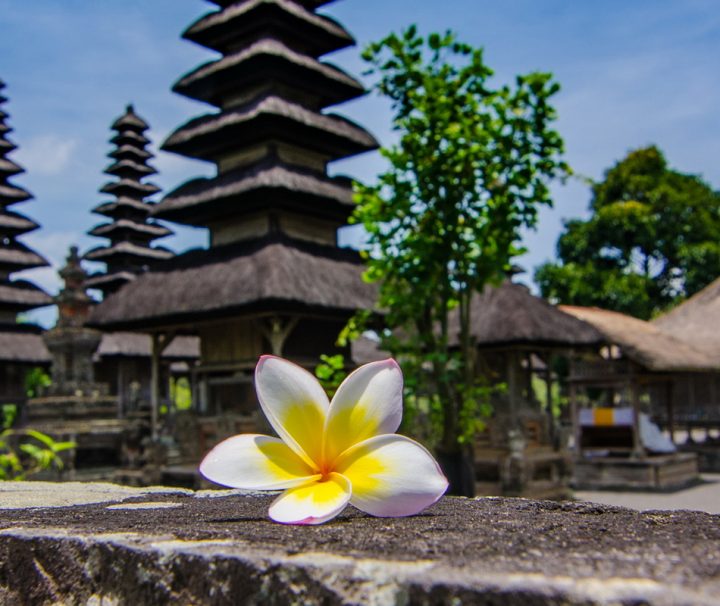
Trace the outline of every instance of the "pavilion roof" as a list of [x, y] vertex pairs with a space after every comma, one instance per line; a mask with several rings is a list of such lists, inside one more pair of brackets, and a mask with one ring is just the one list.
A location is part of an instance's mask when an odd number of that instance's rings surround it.
[[0, 361], [31, 364], [47, 364], [52, 360], [37, 326], [15, 325], [13, 326], [0, 326]]
[[299, 313], [318, 310], [348, 314], [358, 309], [371, 308], [375, 305], [376, 287], [362, 281], [363, 265], [356, 251], [310, 244], [283, 237], [262, 239], [205, 250], [191, 251], [155, 267], [107, 298], [93, 310], [90, 323], [105, 329], [139, 329], [197, 322], [199, 317], [205, 319], [237, 316], [243, 313], [286, 311]]
[[720, 364], [720, 277], [686, 301], [665, 314], [652, 321], [653, 325], [677, 339], [709, 354], [716, 363]]
[[710, 371], [720, 369], [720, 362], [712, 360], [710, 356], [665, 332], [652, 323], [616, 312], [593, 307], [563, 306], [559, 308], [565, 312], [593, 325], [603, 336], [607, 343], [619, 346], [628, 358], [649, 370], [659, 372]]
[[125, 113], [113, 122], [111, 129], [118, 131], [122, 131], [129, 130], [141, 133], [149, 129], [149, 125], [135, 113], [134, 106], [131, 104], [126, 107]]
[[[124, 357], [152, 357], [152, 341], [150, 335], [128, 332], [111, 332], [103, 334], [101, 342], [95, 354], [95, 358]], [[174, 338], [171, 344], [163, 351], [162, 359], [194, 360], [200, 358], [200, 341], [198, 337], [181, 335]]]
[[[563, 312], [543, 299], [532, 294], [526, 286], [508, 281], [498, 286], [487, 286], [482, 293], [475, 294], [471, 301], [471, 333], [478, 347], [490, 347], [518, 345], [526, 345], [556, 347], [584, 347], [600, 345], [603, 340], [602, 335], [591, 325]], [[449, 317], [449, 327], [452, 343], [457, 345], [460, 326], [458, 310], [454, 310]]]

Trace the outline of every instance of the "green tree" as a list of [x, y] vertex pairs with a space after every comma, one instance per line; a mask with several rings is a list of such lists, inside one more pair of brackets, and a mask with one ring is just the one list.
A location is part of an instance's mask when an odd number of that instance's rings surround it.
[[658, 147], [652, 146], [633, 151], [605, 173], [604, 180], [592, 185], [591, 216], [588, 220], [568, 220], [557, 244], [558, 262], [544, 264], [537, 269], [535, 279], [545, 297], [565, 303], [601, 307], [648, 319], [685, 297], [692, 295], [716, 278], [720, 272], [720, 196], [697, 176], [684, 174], [670, 168]]
[[[390, 165], [373, 186], [356, 185], [358, 206], [354, 219], [367, 229], [367, 279], [380, 282], [380, 306], [387, 311], [387, 325], [397, 329], [384, 344], [402, 360], [406, 380], [418, 396], [432, 394], [440, 405], [443, 433], [437, 450], [455, 493], [473, 491], [459, 471], [467, 461], [461, 441], [469, 439], [462, 422], [471, 423], [467, 410], [478, 410], [477, 398], [488, 391], [476, 381], [474, 348], [470, 335], [470, 298], [487, 283], [501, 280], [513, 257], [523, 251], [518, 244], [521, 228], [535, 226], [539, 206], [551, 204], [548, 181], [569, 171], [561, 158], [563, 141], [551, 125], [557, 115], [549, 100], [560, 88], [549, 73], [535, 73], [518, 76], [513, 86], [492, 86], [492, 70], [484, 63], [482, 50], [460, 42], [452, 32], [421, 37], [414, 26], [399, 35], [393, 34], [365, 49], [363, 56], [377, 80], [376, 89], [391, 101], [398, 144], [380, 151]], [[450, 335], [448, 313], [457, 307], [460, 334]]]

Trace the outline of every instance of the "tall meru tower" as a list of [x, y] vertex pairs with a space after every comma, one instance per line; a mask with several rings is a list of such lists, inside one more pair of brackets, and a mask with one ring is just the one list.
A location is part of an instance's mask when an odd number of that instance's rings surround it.
[[111, 129], [116, 132], [110, 141], [115, 147], [108, 155], [113, 161], [103, 172], [116, 178], [102, 187], [101, 193], [113, 196], [113, 200], [101, 204], [94, 209], [94, 213], [107, 217], [110, 221], [95, 226], [88, 234], [109, 239], [109, 244], [91, 249], [83, 256], [86, 260], [106, 263], [105, 271], [96, 273], [86, 280], [85, 287], [102, 291], [104, 297], [114, 292], [158, 261], [170, 259], [174, 253], [162, 247], [151, 247], [151, 241], [173, 234], [170, 230], [148, 219], [154, 204], [145, 199], [159, 192], [160, 188], [142, 180], [158, 172], [147, 162], [153, 157], [146, 148], [150, 142], [145, 133], [149, 128], [148, 124], [135, 113], [133, 106], [129, 104], [124, 114], [113, 123]]
[[363, 267], [357, 252], [337, 246], [337, 229], [346, 224], [353, 207], [350, 178], [327, 176], [328, 163], [377, 148], [377, 142], [365, 129], [325, 108], [360, 97], [365, 91], [359, 82], [319, 57], [355, 44], [344, 27], [315, 10], [329, 1], [293, 0], [213, 0], [217, 8], [191, 25], [182, 36], [221, 55], [181, 78], [173, 87], [177, 93], [209, 104], [214, 109], [180, 126], [162, 145], [166, 151], [216, 164], [216, 176], [190, 180], [167, 195], [155, 208], [152, 216], [209, 230], [209, 249], [186, 252], [146, 273], [101, 304], [93, 314], [94, 324], [105, 329], [153, 330], [159, 336], [191, 331], [201, 336], [202, 360], [197, 372], [199, 408], [210, 414], [255, 407], [250, 375], [260, 353], [277, 353], [312, 368], [322, 353], [337, 352], [335, 340], [344, 323], [357, 309], [370, 308], [375, 304], [375, 288], [361, 281]]
[[8, 100], [3, 94], [4, 82], [0, 80], [0, 403], [20, 403], [25, 397], [25, 373], [34, 366], [47, 366], [49, 362], [48, 354], [40, 336], [40, 327], [17, 323], [17, 314], [52, 304], [52, 298], [35, 284], [25, 280], [12, 278], [12, 273], [50, 265], [44, 258], [19, 241], [19, 237], [38, 228], [38, 224], [16, 211], [15, 206], [32, 198], [31, 194], [21, 187], [11, 183], [10, 179], [24, 172], [23, 168], [7, 157], [17, 146], [6, 137], [12, 130], [7, 124], [8, 115], [1, 108]]

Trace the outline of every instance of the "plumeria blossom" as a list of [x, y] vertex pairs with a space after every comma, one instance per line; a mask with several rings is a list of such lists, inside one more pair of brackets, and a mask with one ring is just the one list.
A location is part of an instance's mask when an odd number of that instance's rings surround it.
[[258, 398], [263, 411], [279, 438], [252, 434], [234, 436], [220, 443], [201, 462], [200, 471], [208, 480], [230, 487], [252, 490], [285, 490], [269, 508], [269, 516], [277, 522], [289, 524], [320, 524], [337, 516], [349, 503], [372, 516], [390, 517], [415, 515], [437, 501], [446, 491], [448, 483], [431, 454], [417, 442], [394, 433], [401, 423], [403, 380], [399, 365], [392, 359], [367, 364], [352, 372], [340, 386], [331, 402], [314, 376], [295, 364], [274, 356], [262, 356], [256, 368], [255, 381]]

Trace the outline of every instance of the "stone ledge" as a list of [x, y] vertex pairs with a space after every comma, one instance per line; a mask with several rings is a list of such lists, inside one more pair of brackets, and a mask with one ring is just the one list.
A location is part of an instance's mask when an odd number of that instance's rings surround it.
[[0, 511], [0, 604], [352, 604], [566, 604], [717, 604], [720, 593], [720, 517], [694, 512], [637, 512], [608, 506], [492, 498], [474, 500], [446, 498], [416, 518], [376, 519], [349, 509], [335, 521], [320, 527], [287, 527], [268, 522], [266, 512], [271, 498], [228, 491], [193, 493], [171, 489], [137, 490], [116, 487], [78, 486], [69, 491], [79, 495], [118, 491], [114, 498], [50, 509], [37, 507], [47, 496], [69, 490], [62, 485], [0, 484], [0, 503], [7, 503], [8, 494], [26, 493], [25, 503]]

